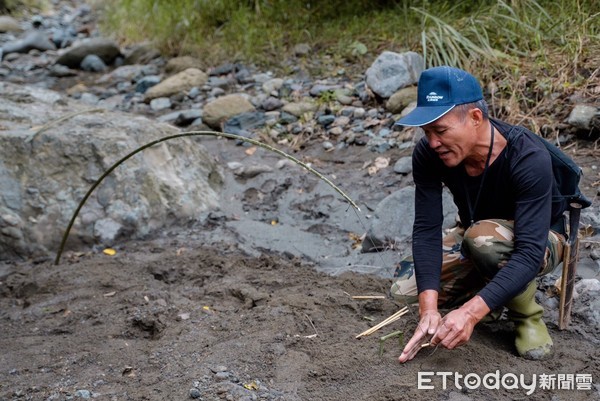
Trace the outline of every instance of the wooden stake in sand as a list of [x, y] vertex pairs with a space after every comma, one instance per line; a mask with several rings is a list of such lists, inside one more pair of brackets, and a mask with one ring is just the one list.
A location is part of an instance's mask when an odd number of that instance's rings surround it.
[[409, 311], [408, 307], [404, 307], [399, 311], [394, 314], [371, 328], [357, 335], [355, 338], [360, 338], [360, 337], [369, 335], [375, 332], [381, 328], [397, 320]]

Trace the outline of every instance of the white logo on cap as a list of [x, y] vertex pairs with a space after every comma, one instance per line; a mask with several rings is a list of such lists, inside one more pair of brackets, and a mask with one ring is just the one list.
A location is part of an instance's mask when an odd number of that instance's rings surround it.
[[437, 94], [436, 92], [431, 92], [426, 96], [426, 100], [429, 102], [436, 102], [443, 99], [445, 97]]

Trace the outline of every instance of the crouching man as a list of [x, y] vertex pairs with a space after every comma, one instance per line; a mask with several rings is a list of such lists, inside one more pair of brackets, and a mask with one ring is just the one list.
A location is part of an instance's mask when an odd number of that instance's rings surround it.
[[[413, 255], [400, 263], [391, 291], [402, 302], [412, 303], [418, 301], [420, 320], [414, 334], [399, 357], [400, 362], [410, 361], [427, 341], [451, 350], [468, 342], [476, 325], [490, 312], [506, 306], [509, 318], [515, 323], [517, 352], [524, 358], [540, 360], [552, 355], [552, 340], [542, 319], [543, 308], [535, 302], [536, 277], [550, 272], [561, 262], [565, 239], [564, 220], [565, 202], [553, 202], [553, 194], [557, 193], [553, 176], [551, 158], [543, 143], [531, 132], [488, 117], [488, 111], [479, 82], [470, 74], [460, 69], [444, 66], [425, 70], [419, 79], [417, 108], [397, 122], [401, 125], [422, 127], [425, 133], [413, 152], [413, 174], [416, 187], [413, 238]], [[461, 224], [442, 239], [442, 186], [449, 189], [458, 208]], [[442, 317], [438, 308], [453, 309]]]

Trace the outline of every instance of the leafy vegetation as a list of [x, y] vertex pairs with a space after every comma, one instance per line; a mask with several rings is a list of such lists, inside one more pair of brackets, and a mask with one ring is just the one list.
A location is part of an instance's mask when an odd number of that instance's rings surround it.
[[[449, 0], [348, 0], [344, 1], [270, 0], [108, 0], [100, 3], [105, 9], [103, 26], [107, 32], [114, 33], [125, 44], [151, 39], [167, 55], [186, 54], [196, 55], [208, 67], [227, 61], [240, 61], [277, 69], [305, 68], [315, 75], [332, 75], [341, 70], [348, 74], [362, 74], [382, 50], [401, 51], [413, 50], [423, 54], [428, 66], [447, 64], [464, 68], [473, 72], [485, 82], [490, 82], [487, 89], [497, 110], [516, 119], [525, 120], [553, 96], [566, 96], [576, 91], [597, 90], [600, 60], [600, 11], [595, 0], [473, 0], [456, 2]], [[293, 58], [294, 45], [308, 43], [313, 51], [305, 57]]]

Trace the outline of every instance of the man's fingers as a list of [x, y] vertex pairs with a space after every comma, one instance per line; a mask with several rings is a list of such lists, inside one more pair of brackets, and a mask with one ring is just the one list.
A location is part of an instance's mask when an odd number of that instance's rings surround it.
[[423, 338], [425, 338], [425, 333], [421, 330], [417, 329], [416, 331], [405, 347], [404, 350], [408, 350], [413, 348], [420, 343]]
[[450, 331], [450, 329], [446, 326], [444, 321], [442, 319], [442, 321], [437, 330], [433, 336], [431, 342], [433, 345], [437, 345], [439, 343], [443, 343], [444, 339], [449, 335]]

